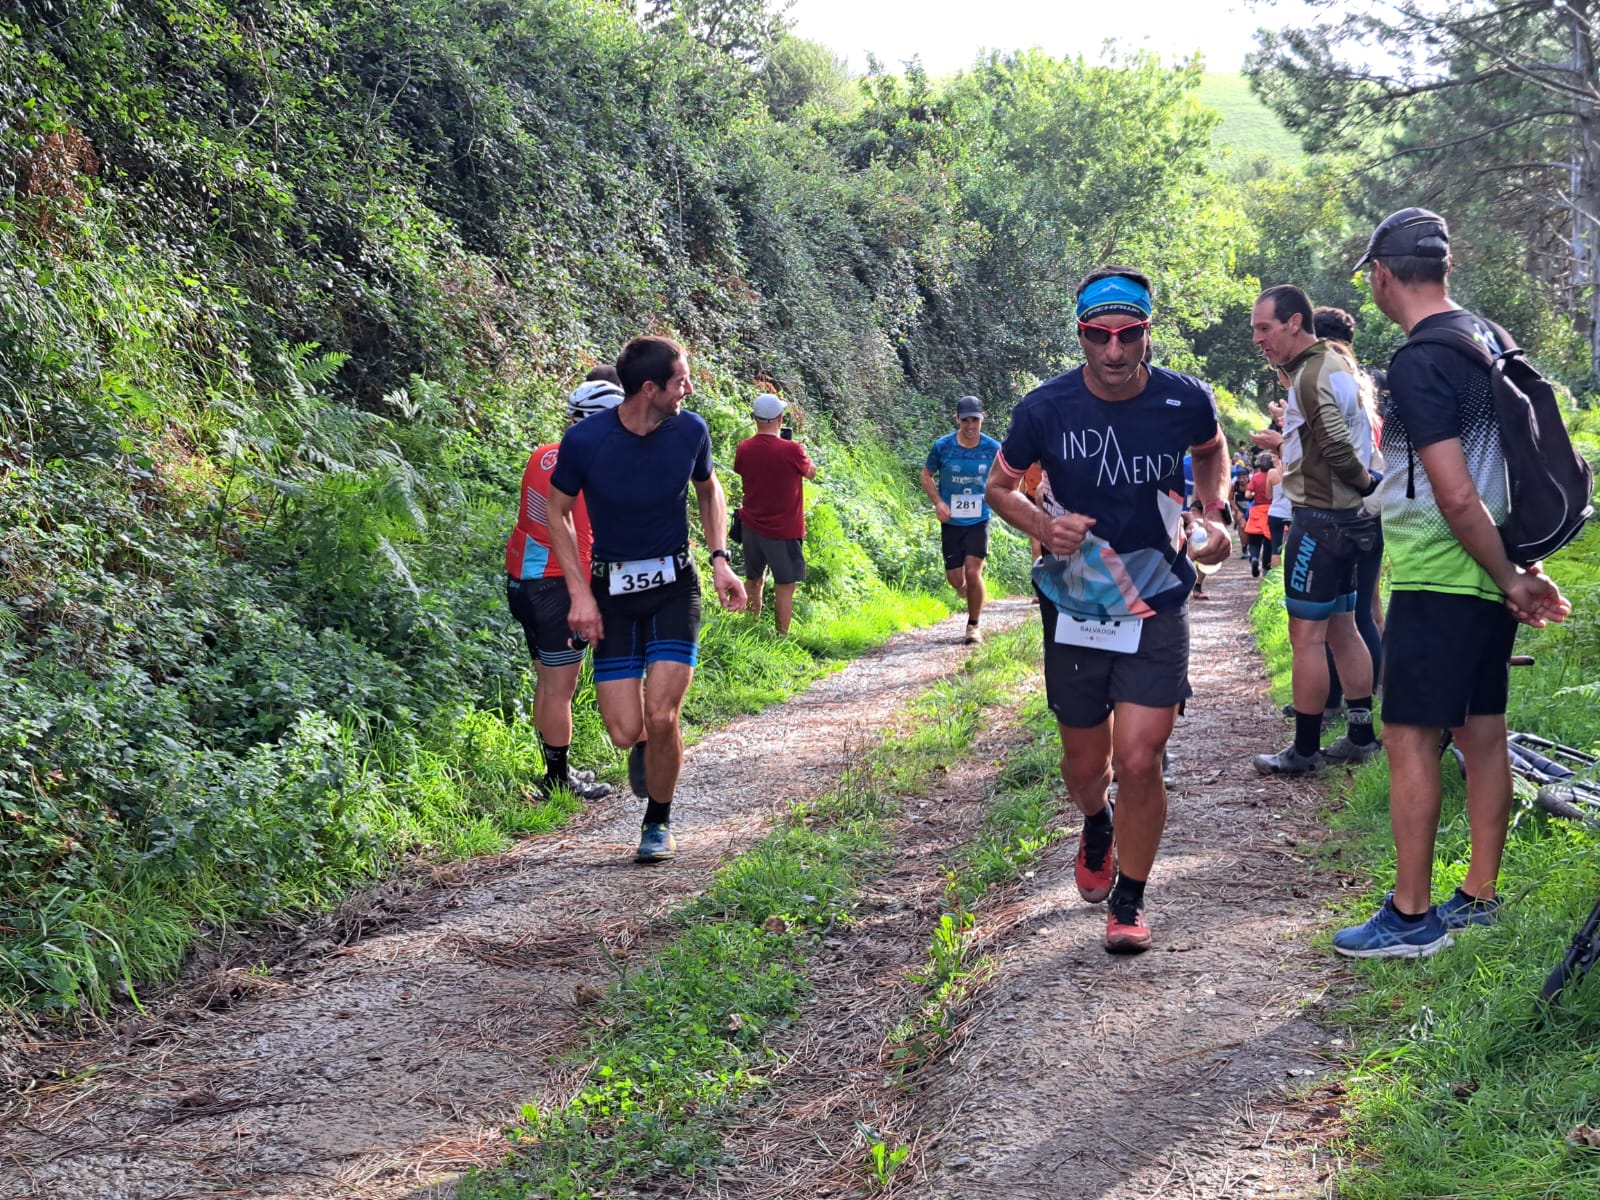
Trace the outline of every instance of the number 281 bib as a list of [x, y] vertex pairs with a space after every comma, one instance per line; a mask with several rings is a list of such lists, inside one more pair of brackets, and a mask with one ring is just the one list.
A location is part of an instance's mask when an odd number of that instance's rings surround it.
[[952, 495], [949, 504], [952, 519], [958, 519], [981, 518], [983, 510], [984, 497], [977, 493], [958, 493]]

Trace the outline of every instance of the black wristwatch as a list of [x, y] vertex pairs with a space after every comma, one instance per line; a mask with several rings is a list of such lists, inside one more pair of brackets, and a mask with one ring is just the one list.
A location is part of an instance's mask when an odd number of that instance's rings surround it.
[[727, 561], [731, 564], [731, 554], [725, 549], [716, 549], [709, 552], [709, 559], [714, 562], [719, 557]]

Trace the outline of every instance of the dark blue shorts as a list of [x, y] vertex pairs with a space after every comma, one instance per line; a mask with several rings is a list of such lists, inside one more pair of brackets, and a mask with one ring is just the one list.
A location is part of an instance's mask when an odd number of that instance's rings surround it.
[[601, 579], [594, 580], [595, 594], [605, 634], [593, 651], [593, 672], [595, 682], [644, 677], [647, 664], [658, 661], [678, 662], [693, 667], [697, 665], [698, 639], [702, 615], [702, 600], [698, 576], [692, 566], [680, 568], [676, 581], [665, 586], [624, 595], [610, 595]]

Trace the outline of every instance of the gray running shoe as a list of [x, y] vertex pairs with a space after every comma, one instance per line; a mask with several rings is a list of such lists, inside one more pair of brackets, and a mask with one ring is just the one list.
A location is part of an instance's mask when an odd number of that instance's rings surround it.
[[1253, 762], [1257, 771], [1262, 774], [1298, 775], [1318, 772], [1324, 768], [1324, 758], [1320, 751], [1309, 756], [1301, 755], [1292, 744], [1284, 749], [1274, 754], [1255, 755]]
[[642, 825], [642, 836], [635, 858], [636, 863], [653, 863], [671, 860], [676, 855], [676, 844], [668, 823], [664, 822], [647, 822]]
[[628, 772], [630, 787], [637, 798], [648, 799], [644, 757], [644, 753], [639, 743], [630, 748], [628, 755]]
[[[553, 788], [564, 787], [585, 802], [601, 799], [611, 794], [613, 789], [610, 784], [594, 780], [592, 773], [569, 772], [568, 780], [562, 781], [554, 780], [547, 777], [544, 782], [544, 789], [547, 794]], [[583, 778], [583, 774], [588, 774], [588, 779]]]
[[1352, 742], [1348, 735], [1343, 735], [1322, 749], [1321, 753], [1325, 761], [1348, 764], [1359, 764], [1364, 763], [1378, 756], [1384, 748], [1380, 739], [1364, 745]]

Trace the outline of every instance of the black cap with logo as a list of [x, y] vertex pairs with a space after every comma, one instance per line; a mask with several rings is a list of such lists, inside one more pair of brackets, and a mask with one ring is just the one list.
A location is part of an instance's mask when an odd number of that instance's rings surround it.
[[956, 416], [961, 417], [981, 416], [983, 412], [982, 402], [975, 396], [965, 396], [958, 400], [956, 406]]
[[1353, 268], [1357, 271], [1374, 259], [1403, 256], [1444, 259], [1449, 256], [1449, 231], [1445, 219], [1432, 211], [1417, 207], [1410, 207], [1398, 211], [1385, 218], [1374, 231], [1363, 256]]

